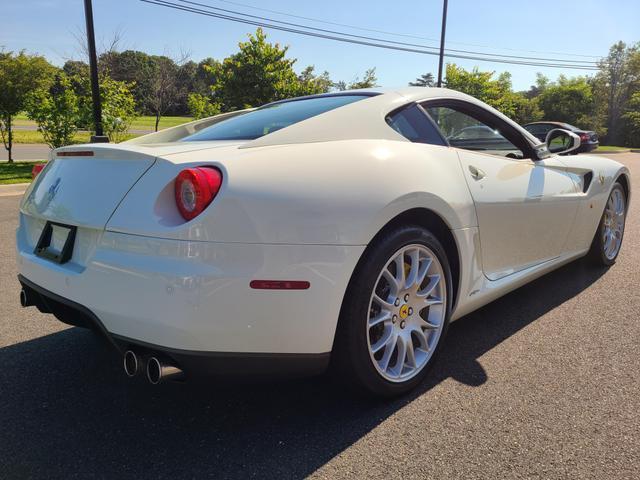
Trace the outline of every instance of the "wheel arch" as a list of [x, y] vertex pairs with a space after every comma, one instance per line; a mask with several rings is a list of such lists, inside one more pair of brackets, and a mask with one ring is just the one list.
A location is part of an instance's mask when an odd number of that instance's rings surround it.
[[387, 232], [402, 226], [414, 225], [422, 227], [430, 231], [438, 240], [444, 249], [451, 270], [452, 282], [452, 297], [451, 311], [455, 309], [460, 288], [461, 271], [460, 252], [459, 247], [449, 225], [439, 214], [428, 208], [418, 207], [401, 212], [391, 219], [374, 235], [361, 255], [351, 275], [343, 296], [340, 316], [336, 325], [332, 351], [335, 347], [337, 333], [340, 329], [343, 308], [346, 296], [349, 291], [359, 269], [371, 246], [383, 235]]
[[[407, 210], [399, 214], [387, 222], [373, 238], [369, 243], [372, 244], [382, 235], [386, 232], [402, 226], [411, 225], [416, 225], [425, 228], [435, 235], [442, 245], [445, 251], [451, 269], [453, 298], [452, 307], [452, 311], [455, 306], [459, 289], [460, 273], [460, 259], [459, 248], [450, 227], [442, 217], [432, 210], [425, 208], [418, 207]], [[363, 258], [367, 250], [365, 249], [361, 258]]]
[[630, 182], [627, 174], [623, 172], [624, 173], [620, 173], [618, 177], [616, 178], [616, 182], [619, 182], [622, 186], [625, 194], [625, 198], [627, 203], [627, 209], [629, 208], [631, 191], [630, 190]]

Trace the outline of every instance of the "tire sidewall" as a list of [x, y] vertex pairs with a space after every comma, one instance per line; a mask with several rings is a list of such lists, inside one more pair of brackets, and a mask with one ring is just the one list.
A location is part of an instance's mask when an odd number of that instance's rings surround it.
[[[439, 352], [448, 328], [452, 302], [452, 291], [451, 270], [444, 250], [437, 238], [423, 227], [409, 226], [385, 234], [371, 244], [356, 268], [345, 297], [340, 321], [343, 327], [339, 333], [345, 336], [345, 343], [349, 353], [347, 361], [351, 363], [353, 373], [364, 388], [375, 395], [392, 396], [404, 393], [412, 389], [422, 381], [434, 362]], [[444, 325], [434, 352], [428, 362], [419, 374], [404, 382], [392, 382], [383, 378], [376, 369], [370, 357], [367, 334], [367, 326], [370, 298], [381, 271], [393, 255], [401, 248], [412, 244], [421, 244], [430, 249], [440, 262], [445, 278], [446, 286], [446, 307]]]
[[[605, 204], [591, 248], [592, 257], [596, 262], [606, 266], [614, 265], [621, 250], [626, 228], [626, 213], [628, 210], [627, 198], [624, 189], [620, 183], [616, 182], [611, 189], [607, 197]], [[620, 248], [616, 254], [616, 256], [611, 259], [607, 258], [604, 251], [604, 241], [603, 237], [605, 214], [608, 202], [615, 190], [620, 190], [625, 200], [625, 215]]]

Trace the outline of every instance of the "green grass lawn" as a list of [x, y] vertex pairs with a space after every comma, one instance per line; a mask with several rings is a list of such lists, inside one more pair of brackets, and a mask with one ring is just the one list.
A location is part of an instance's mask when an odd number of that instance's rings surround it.
[[622, 152], [629, 151], [630, 147], [609, 146], [600, 146], [594, 151], [599, 152], [604, 152], [602, 153], [609, 152]]
[[[14, 144], [41, 144], [45, 143], [43, 136], [40, 132], [33, 130], [14, 130], [13, 135], [13, 140]], [[78, 132], [74, 137], [72, 144], [89, 143], [90, 139], [90, 134], [87, 132]], [[124, 140], [126, 140], [140, 136], [140, 134], [127, 134]]]
[[0, 184], [6, 184], [27, 183], [32, 181], [31, 172], [33, 167], [36, 162], [31, 161], [29, 162], [13, 162], [15, 163], [0, 162]]
[[[148, 130], [153, 131], [155, 127], [155, 117], [151, 116], [140, 116], [133, 121], [130, 128], [136, 130]], [[192, 121], [193, 117], [171, 116], [167, 116], [160, 119], [159, 129], [163, 129], [175, 126]], [[19, 126], [36, 126], [36, 123], [28, 119], [25, 113], [16, 116], [14, 120], [14, 125]]]

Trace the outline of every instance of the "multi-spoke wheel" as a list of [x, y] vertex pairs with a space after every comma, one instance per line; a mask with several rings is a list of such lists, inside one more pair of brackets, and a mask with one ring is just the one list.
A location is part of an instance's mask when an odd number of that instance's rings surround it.
[[367, 338], [370, 357], [381, 376], [392, 382], [404, 381], [418, 374], [428, 362], [436, 347], [442, 331], [446, 314], [446, 287], [441, 264], [436, 255], [426, 246], [419, 244], [411, 244], [396, 251], [383, 268], [379, 275], [370, 299]]
[[334, 350], [335, 364], [342, 374], [370, 392], [386, 396], [404, 393], [419, 383], [432, 363], [446, 330], [449, 316], [451, 289], [451, 275], [446, 255], [438, 240], [426, 229], [411, 226], [402, 228], [387, 234], [371, 245], [356, 269], [345, 298]]
[[606, 265], [611, 265], [615, 262], [621, 248], [624, 231], [626, 213], [627, 209], [625, 191], [619, 183], [615, 183], [612, 189], [606, 204], [599, 226], [591, 246], [590, 256], [596, 263]]

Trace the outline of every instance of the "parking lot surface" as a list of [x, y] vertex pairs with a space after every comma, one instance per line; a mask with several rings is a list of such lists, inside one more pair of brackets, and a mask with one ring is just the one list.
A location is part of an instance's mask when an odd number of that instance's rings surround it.
[[617, 264], [608, 270], [595, 269], [580, 260], [541, 278], [451, 325], [442, 356], [426, 382], [412, 395], [393, 401], [375, 401], [354, 397], [325, 377], [274, 384], [233, 385], [216, 383], [206, 386], [188, 384], [153, 387], [124, 377], [120, 360], [99, 337], [89, 331], [63, 326], [52, 317], [19, 306], [14, 250], [18, 196], [0, 197], [0, 479], [39, 478], [302, 478], [435, 478], [488, 479], [517, 478], [640, 479], [640, 167], [640, 154], [619, 154], [611, 157], [630, 166], [635, 193], [629, 214], [623, 247]]

